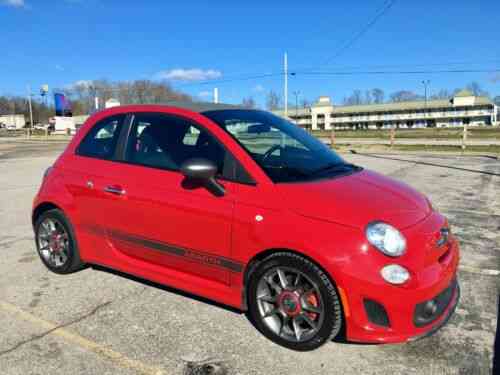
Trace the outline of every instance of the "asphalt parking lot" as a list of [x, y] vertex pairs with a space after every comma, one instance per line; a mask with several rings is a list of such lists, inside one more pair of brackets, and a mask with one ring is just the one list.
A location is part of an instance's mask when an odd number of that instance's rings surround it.
[[[36, 254], [30, 220], [31, 203], [44, 171], [64, 147], [63, 143], [46, 144], [34, 142], [0, 143], [0, 374], [183, 374], [189, 362], [219, 363], [220, 373], [243, 374], [490, 374], [493, 361], [493, 350], [498, 318], [498, 302], [500, 286], [500, 177], [457, 170], [355, 155], [344, 155], [349, 161], [404, 181], [428, 195], [436, 208], [446, 214], [463, 247], [459, 278], [462, 289], [461, 303], [447, 326], [430, 338], [402, 345], [360, 345], [332, 342], [313, 352], [298, 353], [276, 346], [258, 333], [242, 314], [163, 288], [147, 284], [102, 270], [88, 269], [69, 276], [60, 276], [50, 273], [43, 267]], [[500, 173], [500, 160], [482, 157], [424, 156], [398, 155], [408, 160], [429, 162], [490, 172]]]

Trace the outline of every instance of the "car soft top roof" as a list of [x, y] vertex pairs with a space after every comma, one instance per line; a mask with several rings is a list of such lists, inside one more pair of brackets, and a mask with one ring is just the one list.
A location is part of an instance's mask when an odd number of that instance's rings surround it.
[[176, 107], [189, 110], [200, 113], [209, 111], [220, 110], [225, 110], [246, 109], [241, 106], [229, 104], [220, 103], [200, 102], [178, 101], [169, 101], [159, 104], [162, 105]]

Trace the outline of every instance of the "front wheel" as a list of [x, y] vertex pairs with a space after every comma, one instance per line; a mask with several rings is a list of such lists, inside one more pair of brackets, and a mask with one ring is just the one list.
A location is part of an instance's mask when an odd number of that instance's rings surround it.
[[293, 253], [281, 252], [269, 256], [255, 266], [249, 277], [248, 294], [249, 318], [259, 331], [274, 342], [287, 348], [299, 351], [309, 351], [317, 348], [333, 338], [339, 333], [342, 323], [342, 316], [340, 302], [335, 287], [328, 277], [317, 265], [305, 258]]

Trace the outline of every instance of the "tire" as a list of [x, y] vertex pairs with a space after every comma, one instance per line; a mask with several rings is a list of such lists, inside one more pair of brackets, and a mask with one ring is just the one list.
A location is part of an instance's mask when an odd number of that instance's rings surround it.
[[[70, 274], [85, 268], [85, 264], [81, 260], [75, 235], [72, 225], [62, 211], [58, 209], [52, 209], [41, 214], [37, 219], [35, 223], [35, 241], [38, 255], [45, 266], [51, 271], [57, 274]], [[55, 231], [51, 231], [52, 227], [50, 223], [54, 224]], [[52, 240], [57, 242], [50, 242], [53, 235], [57, 238]], [[49, 233], [49, 238], [46, 237]]]
[[[315, 264], [302, 256], [289, 252], [279, 252], [270, 255], [256, 264], [252, 268], [248, 277], [248, 310], [247, 314], [252, 324], [266, 337], [277, 344], [296, 351], [310, 351], [319, 347], [339, 334], [343, 321], [340, 301], [335, 287], [329, 277]], [[273, 284], [279, 284], [280, 290]], [[284, 279], [286, 287], [282, 288]]]

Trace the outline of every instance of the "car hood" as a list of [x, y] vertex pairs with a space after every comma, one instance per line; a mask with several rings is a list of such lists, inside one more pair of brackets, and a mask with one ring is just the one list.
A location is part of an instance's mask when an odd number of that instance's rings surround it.
[[425, 196], [405, 184], [371, 171], [363, 170], [362, 171], [346, 176], [304, 183], [284, 184], [278, 185], [289, 207], [298, 214], [316, 219], [333, 222], [363, 229], [370, 221], [383, 221], [390, 224], [399, 229], [403, 229], [419, 222], [429, 215], [432, 209]]

